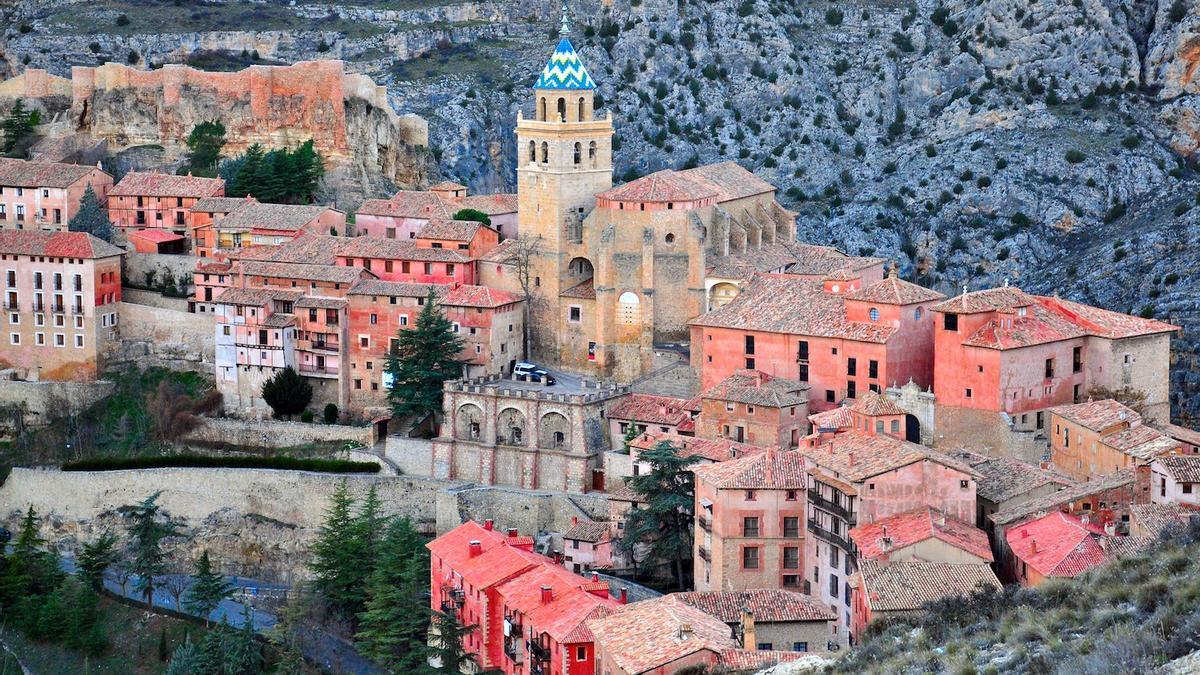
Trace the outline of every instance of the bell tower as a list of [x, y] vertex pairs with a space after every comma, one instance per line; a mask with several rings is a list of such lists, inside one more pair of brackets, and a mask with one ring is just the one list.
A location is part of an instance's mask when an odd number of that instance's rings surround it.
[[[583, 241], [583, 221], [595, 205], [595, 195], [612, 188], [612, 143], [613, 125], [611, 113], [599, 119], [594, 108], [595, 85], [570, 39], [565, 4], [559, 41], [533, 88], [533, 112], [530, 118], [518, 110], [517, 125], [517, 185], [519, 230], [521, 238], [538, 239], [537, 252], [531, 262], [532, 323], [548, 327], [558, 325], [559, 294], [563, 291], [568, 264], [575, 256], [589, 256], [579, 248]], [[555, 330], [537, 330], [531, 358], [558, 360]]]

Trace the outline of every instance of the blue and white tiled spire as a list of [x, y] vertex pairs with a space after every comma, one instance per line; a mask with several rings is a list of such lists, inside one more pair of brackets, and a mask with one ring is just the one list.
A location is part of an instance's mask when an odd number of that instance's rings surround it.
[[589, 75], [573, 45], [568, 38], [569, 28], [566, 7], [564, 2], [560, 32], [561, 39], [534, 86], [538, 89], [591, 90], [596, 88], [595, 83]]

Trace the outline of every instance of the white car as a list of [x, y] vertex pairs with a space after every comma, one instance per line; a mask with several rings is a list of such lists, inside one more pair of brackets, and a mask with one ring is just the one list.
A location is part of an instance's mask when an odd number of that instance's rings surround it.
[[545, 370], [533, 364], [525, 362], [519, 362], [514, 366], [513, 373], [514, 377], [520, 380], [535, 382], [542, 382], [548, 386], [556, 385], [556, 379]]

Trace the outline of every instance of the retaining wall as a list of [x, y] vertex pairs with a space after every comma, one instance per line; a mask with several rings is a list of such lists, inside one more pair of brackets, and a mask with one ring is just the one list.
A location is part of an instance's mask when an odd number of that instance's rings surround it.
[[24, 419], [25, 423], [31, 425], [43, 424], [47, 412], [53, 408], [58, 412], [79, 411], [86, 409], [113, 392], [115, 384], [108, 381], [84, 382], [32, 382], [13, 380], [0, 380], [0, 405], [14, 405], [25, 404], [28, 413]]
[[211, 318], [178, 310], [126, 302], [121, 302], [118, 306], [120, 339], [106, 348], [105, 358], [108, 365], [136, 364], [142, 367], [157, 365], [172, 369], [212, 373], [214, 368], [215, 330]]
[[330, 425], [289, 421], [267, 420], [243, 420], [232, 418], [204, 418], [201, 426], [183, 437], [183, 441], [190, 441], [233, 446], [280, 448], [318, 442], [341, 441], [353, 441], [369, 447], [375, 443], [375, 432], [373, 426]]
[[130, 251], [125, 254], [125, 273], [128, 280], [137, 285], [146, 285], [146, 272], [155, 271], [154, 287], [162, 284], [164, 270], [169, 271], [177, 285], [182, 276], [187, 286], [191, 286], [196, 264], [199, 258], [191, 255], [174, 255], [151, 253], [141, 253]]

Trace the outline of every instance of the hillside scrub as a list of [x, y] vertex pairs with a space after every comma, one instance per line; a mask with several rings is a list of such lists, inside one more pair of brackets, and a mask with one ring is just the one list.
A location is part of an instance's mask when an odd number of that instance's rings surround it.
[[862, 643], [830, 668], [831, 673], [993, 673], [1006, 672], [1107, 674], [1149, 672], [1165, 662], [1200, 650], [1200, 517], [1193, 516], [1189, 524], [1169, 527], [1155, 544], [1138, 555], [1120, 558], [1073, 580], [1052, 580], [1035, 589], [1009, 587], [999, 592], [981, 592], [967, 598], [947, 598], [930, 605], [924, 618], [871, 624]]

